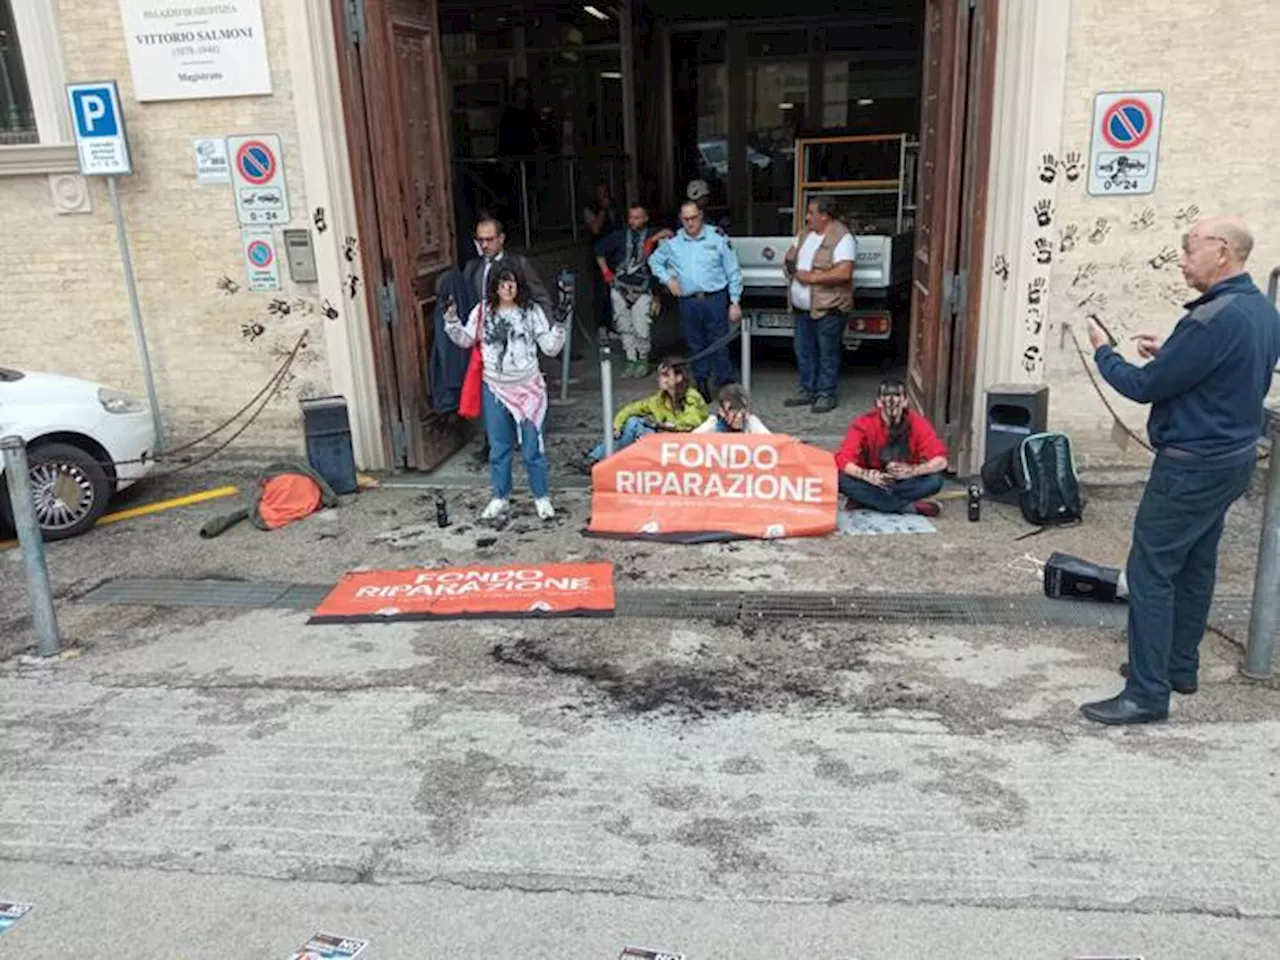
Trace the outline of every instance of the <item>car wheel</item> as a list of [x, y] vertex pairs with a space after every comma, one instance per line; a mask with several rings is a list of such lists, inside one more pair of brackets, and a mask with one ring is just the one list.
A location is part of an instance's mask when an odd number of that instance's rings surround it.
[[[111, 495], [111, 483], [104, 468], [87, 452], [70, 444], [50, 443], [33, 447], [28, 450], [31, 483], [36, 514], [45, 541], [54, 541], [81, 535], [92, 527], [105, 511]], [[13, 516], [6, 489], [0, 497], [0, 518], [11, 529]]]

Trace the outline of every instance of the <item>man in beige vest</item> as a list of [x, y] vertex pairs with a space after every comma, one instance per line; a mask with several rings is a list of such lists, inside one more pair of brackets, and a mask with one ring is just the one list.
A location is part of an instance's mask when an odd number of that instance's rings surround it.
[[835, 409], [842, 356], [842, 336], [853, 306], [853, 280], [856, 252], [854, 236], [836, 217], [832, 198], [820, 197], [809, 201], [806, 212], [807, 234], [801, 244], [792, 247], [785, 256], [784, 269], [791, 279], [790, 300], [797, 312], [795, 322], [795, 350], [799, 374], [798, 395], [784, 402], [787, 407], [810, 406], [813, 413], [824, 413]]

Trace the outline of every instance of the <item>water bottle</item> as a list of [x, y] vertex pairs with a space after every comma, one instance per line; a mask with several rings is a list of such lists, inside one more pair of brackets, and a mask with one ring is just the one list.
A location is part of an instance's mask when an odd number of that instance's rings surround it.
[[967, 498], [967, 514], [969, 522], [976, 522], [980, 519], [982, 490], [977, 484], [972, 484], [968, 487]]
[[436, 517], [438, 526], [443, 529], [449, 525], [449, 521], [447, 505], [446, 501], [443, 495], [438, 493], [435, 498]]

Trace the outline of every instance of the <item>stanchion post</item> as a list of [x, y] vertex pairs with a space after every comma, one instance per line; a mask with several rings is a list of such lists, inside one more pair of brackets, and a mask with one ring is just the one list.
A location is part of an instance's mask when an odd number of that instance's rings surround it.
[[741, 382], [744, 389], [750, 394], [751, 388], [751, 324], [750, 317], [745, 311], [740, 321], [741, 331]]
[[1272, 450], [1268, 461], [1268, 479], [1252, 602], [1248, 640], [1242, 672], [1247, 678], [1261, 680], [1272, 676], [1277, 631], [1280, 627], [1280, 461], [1280, 406], [1266, 410]]
[[520, 160], [521, 195], [523, 228], [526, 252], [531, 248], [531, 238], [530, 209], [528, 189], [528, 173], [526, 160]]
[[600, 341], [599, 352], [601, 370], [603, 433], [604, 446], [606, 457], [614, 453], [614, 433], [613, 429], [614, 409], [613, 386], [613, 341], [607, 336], [603, 336]]
[[567, 404], [569, 391], [573, 332], [576, 325], [576, 274], [566, 270], [559, 273], [558, 286], [562, 294], [562, 302], [565, 314], [561, 319], [565, 326], [566, 338], [562, 353], [561, 368], [560, 401]]
[[25, 443], [21, 437], [12, 435], [0, 438], [0, 451], [2, 455], [14, 523], [18, 537], [27, 581], [29, 599], [39, 654], [44, 657], [55, 656], [60, 652], [61, 646], [49, 579], [42, 535], [35, 510]]

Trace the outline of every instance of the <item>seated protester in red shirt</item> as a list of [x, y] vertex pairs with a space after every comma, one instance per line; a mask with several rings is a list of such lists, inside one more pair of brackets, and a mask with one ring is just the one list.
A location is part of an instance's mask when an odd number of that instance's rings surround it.
[[897, 380], [885, 380], [880, 384], [874, 410], [855, 419], [835, 457], [841, 492], [846, 496], [850, 510], [861, 507], [884, 513], [915, 513], [935, 518], [940, 512], [939, 504], [932, 499], [943, 487], [942, 473], [947, 467], [947, 449], [927, 419], [910, 408], [905, 383]]

